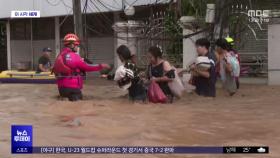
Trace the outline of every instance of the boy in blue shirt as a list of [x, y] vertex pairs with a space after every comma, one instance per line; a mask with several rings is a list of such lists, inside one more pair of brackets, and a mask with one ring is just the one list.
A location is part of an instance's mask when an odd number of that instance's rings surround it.
[[197, 74], [195, 77], [194, 75], [192, 79], [192, 83], [196, 88], [196, 93], [201, 96], [210, 97], [215, 97], [216, 95], [216, 86], [215, 88], [216, 80], [216, 73], [215, 64], [216, 60], [214, 54], [209, 52], [210, 43], [208, 39], [204, 38], [203, 38], [196, 40], [196, 48], [198, 56], [204, 56], [209, 58], [210, 62], [211, 65], [209, 69], [205, 71], [203, 71], [197, 68], [195, 64], [191, 65], [190, 67], [191, 71]]

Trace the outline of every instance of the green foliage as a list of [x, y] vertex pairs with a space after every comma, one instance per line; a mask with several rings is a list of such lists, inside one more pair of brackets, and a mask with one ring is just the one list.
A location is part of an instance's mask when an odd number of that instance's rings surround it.
[[175, 38], [173, 39], [180, 37], [182, 33], [182, 29], [178, 23], [178, 21], [175, 16], [175, 12], [169, 10], [168, 12], [167, 10], [167, 15], [165, 17], [164, 21], [165, 31], [168, 35], [171, 38]]
[[180, 54], [182, 54], [182, 38], [181, 40], [182, 34], [182, 29], [180, 25], [179, 26], [178, 21], [176, 18], [175, 12], [169, 10], [168, 12], [167, 10], [167, 14], [164, 20], [165, 31], [168, 37], [169, 39], [170, 37], [170, 43], [167, 47], [167, 56], [172, 58], [177, 55]]
[[[181, 54], [182, 52], [182, 38], [181, 40], [182, 34], [182, 29], [178, 22], [178, 21], [180, 17], [178, 17], [176, 16], [176, 12], [173, 10], [168, 10], [164, 20], [165, 31], [167, 34], [170, 39], [171, 37], [171, 41], [167, 49], [167, 54]], [[182, 0], [182, 7], [181, 5], [182, 15], [185, 16], [194, 16], [199, 17], [204, 15], [206, 11], [206, 4], [201, 3], [204, 1], [204, 2], [207, 0]]]
[[[182, 29], [180, 25], [179, 25], [174, 11], [172, 11], [168, 10], [166, 15], [164, 19], [164, 30], [167, 36], [169, 45], [168, 43], [166, 50], [166, 56], [173, 65], [181, 65], [182, 61], [182, 47], [183, 49], [182, 40]], [[180, 64], [177, 64], [178, 63]]]
[[182, 10], [182, 15], [185, 16], [194, 16], [198, 18], [203, 17], [205, 17], [206, 13], [207, 5], [209, 3], [214, 3], [214, 0], [182, 0], [182, 4], [181, 8]]
[[[175, 60], [175, 62], [182, 62], [183, 44], [182, 33], [182, 29], [178, 22], [180, 17], [176, 17], [176, 12], [173, 10], [168, 10], [164, 20], [165, 31], [169, 38], [171, 38], [170, 44], [167, 47], [167, 57]], [[199, 19], [201, 19], [205, 17], [206, 13], [206, 9], [207, 3], [214, 3], [215, 0], [182, 0], [181, 6], [182, 16], [194, 16]]]

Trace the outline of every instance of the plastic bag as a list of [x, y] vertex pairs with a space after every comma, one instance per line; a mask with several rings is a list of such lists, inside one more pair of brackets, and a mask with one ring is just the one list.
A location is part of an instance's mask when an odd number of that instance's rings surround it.
[[166, 103], [167, 101], [167, 97], [163, 92], [159, 85], [154, 81], [152, 81], [148, 89], [148, 97], [150, 102], [155, 103]]
[[235, 56], [231, 56], [233, 57], [230, 57], [230, 62], [232, 66], [233, 72], [232, 72], [234, 77], [239, 77], [240, 75], [240, 65], [238, 60]]
[[237, 77], [241, 76], [240, 75], [240, 64], [237, 57], [235, 56], [233, 52], [226, 54], [226, 57], [225, 57], [228, 63], [230, 63], [230, 64], [232, 67], [232, 76]]
[[181, 98], [183, 94], [183, 93], [185, 90], [185, 88], [179, 76], [178, 75], [178, 74], [175, 70], [175, 77], [172, 82], [169, 82], [168, 85], [173, 95], [179, 98]]
[[187, 93], [192, 93], [196, 88], [193, 84], [193, 79], [191, 78], [191, 74], [184, 74], [181, 80], [182, 80], [182, 82]]

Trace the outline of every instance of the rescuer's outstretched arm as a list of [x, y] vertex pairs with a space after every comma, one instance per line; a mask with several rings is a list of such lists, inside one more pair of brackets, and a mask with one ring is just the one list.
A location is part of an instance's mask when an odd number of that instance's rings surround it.
[[77, 54], [72, 53], [67, 55], [66, 56], [66, 61], [68, 66], [72, 68], [77, 68], [81, 70], [82, 71], [99, 71], [103, 69], [109, 68], [111, 67], [107, 64], [100, 64], [92, 65], [85, 63], [83, 59]]

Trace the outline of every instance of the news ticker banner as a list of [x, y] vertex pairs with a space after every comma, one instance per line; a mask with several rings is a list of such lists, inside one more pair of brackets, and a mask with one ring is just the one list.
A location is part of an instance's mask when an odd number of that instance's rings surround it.
[[169, 147], [171, 146], [166, 147], [160, 146], [162, 147], [140, 146], [130, 146], [132, 147], [124, 146], [105, 146], [103, 147], [33, 147], [33, 153], [36, 154], [268, 154], [269, 152], [269, 148], [267, 147]]
[[269, 154], [269, 147], [265, 146], [238, 146], [216, 147], [198, 147], [190, 146], [192, 147], [170, 146], [160, 146], [162, 147], [156, 146], [107, 146], [77, 147], [73, 147], [61, 146], [57, 147], [53, 146], [45, 146], [40, 147], [36, 146], [33, 146], [33, 129], [31, 125], [11, 125], [11, 150], [12, 154]]

